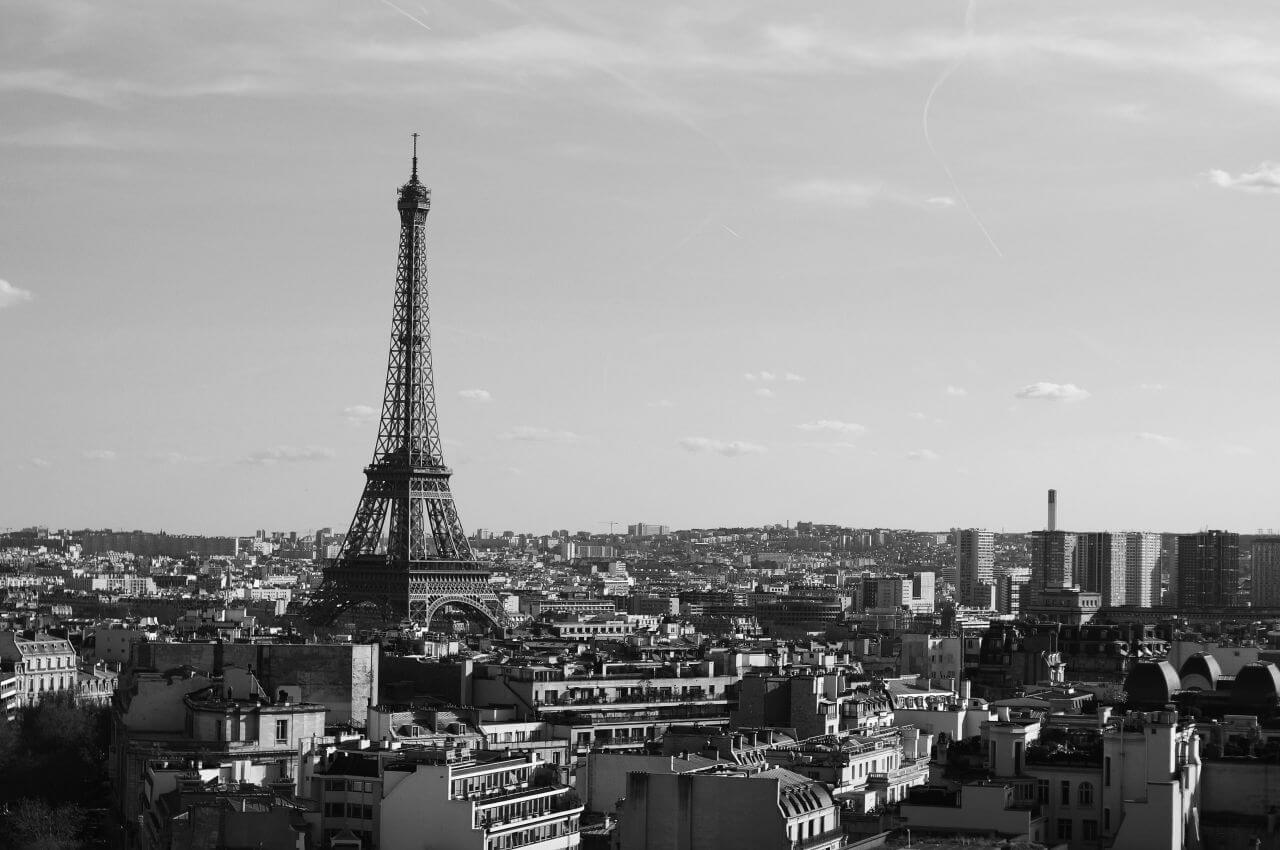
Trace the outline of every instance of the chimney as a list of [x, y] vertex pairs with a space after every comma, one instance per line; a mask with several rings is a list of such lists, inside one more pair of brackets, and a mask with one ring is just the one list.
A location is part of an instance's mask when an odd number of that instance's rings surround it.
[[1056, 490], [1051, 488], [1048, 492], [1048, 531], [1056, 531]]

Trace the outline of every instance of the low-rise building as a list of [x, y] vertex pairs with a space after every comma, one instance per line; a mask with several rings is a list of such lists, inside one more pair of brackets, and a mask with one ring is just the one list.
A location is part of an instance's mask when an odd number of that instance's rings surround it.
[[698, 772], [654, 773], [635, 771], [628, 774], [625, 799], [620, 812], [618, 847], [622, 850], [716, 850], [738, 847], [765, 850], [835, 850], [845, 844], [838, 805], [824, 784], [781, 768], [765, 770], [714, 767]]
[[14, 677], [17, 702], [19, 706], [34, 704], [47, 695], [57, 693], [75, 694], [78, 688], [79, 676], [78, 654], [67, 639], [39, 632], [27, 636], [11, 631], [0, 631], [0, 662]]

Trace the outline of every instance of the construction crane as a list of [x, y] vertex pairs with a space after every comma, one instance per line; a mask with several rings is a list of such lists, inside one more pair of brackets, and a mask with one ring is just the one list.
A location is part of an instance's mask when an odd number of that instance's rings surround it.
[[614, 536], [614, 530], [615, 526], [620, 524], [622, 524], [616, 521], [598, 521], [598, 524], [607, 524], [609, 527], [609, 532], [610, 536]]

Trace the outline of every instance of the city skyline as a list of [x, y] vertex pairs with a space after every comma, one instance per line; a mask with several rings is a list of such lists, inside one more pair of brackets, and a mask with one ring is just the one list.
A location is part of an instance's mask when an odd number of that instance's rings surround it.
[[1074, 7], [1070, 15], [997, 3], [846, 10], [762, 8], [736, 14], [569, 4], [547, 10], [382, 4], [353, 7], [230, 6], [156, 15], [141, 6], [20, 6], [1, 40], [0, 98], [12, 120], [0, 135], [0, 350], [11, 409], [0, 445], [0, 526], [133, 527], [219, 534], [263, 526], [346, 530], [376, 426], [394, 274], [394, 190], [407, 176], [410, 131], [423, 131], [423, 180], [435, 193], [428, 233], [441, 428], [463, 528], [603, 528], [641, 518], [678, 527], [757, 526], [784, 516], [870, 528], [1042, 528], [1044, 489], [1060, 488], [1064, 529], [1249, 530], [1278, 524], [1256, 494], [1280, 465], [1265, 428], [1280, 407], [1265, 391], [1276, 346], [1267, 320], [1275, 253], [1265, 249], [1280, 180], [1267, 106], [1280, 98], [1280, 61], [1266, 50], [1269, 22], [1242, 4], [1208, 18], [1164, 4]]

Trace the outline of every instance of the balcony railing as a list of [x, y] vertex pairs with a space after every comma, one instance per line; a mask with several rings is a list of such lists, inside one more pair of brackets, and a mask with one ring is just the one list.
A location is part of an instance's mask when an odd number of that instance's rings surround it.
[[651, 693], [605, 696], [563, 697], [552, 701], [534, 702], [535, 708], [543, 709], [590, 705], [606, 705], [691, 702], [728, 702], [729, 696], [725, 694], [709, 694], [701, 691], [691, 692], [682, 694], [666, 693]]
[[811, 848], [825, 845], [843, 838], [843, 831], [839, 828], [835, 828], [820, 834], [802, 839], [794, 840], [790, 843], [791, 850], [808, 850]]

